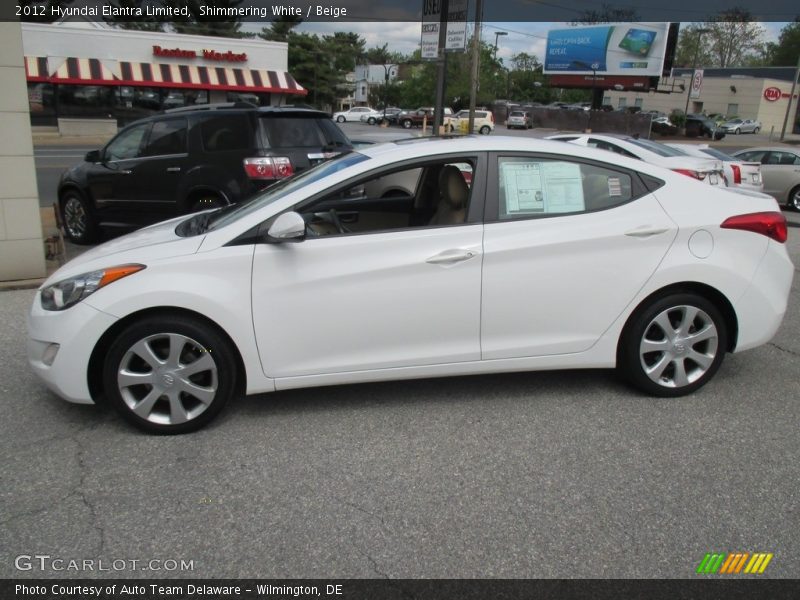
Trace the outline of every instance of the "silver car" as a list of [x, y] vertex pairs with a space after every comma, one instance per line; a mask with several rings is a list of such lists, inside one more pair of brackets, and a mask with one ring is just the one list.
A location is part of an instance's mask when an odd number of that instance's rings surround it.
[[733, 156], [743, 160], [761, 163], [761, 174], [764, 186], [764, 192], [774, 197], [781, 204], [800, 211], [800, 149], [785, 147], [761, 147], [742, 150], [734, 153]]
[[725, 122], [719, 127], [727, 133], [732, 133], [736, 134], [745, 133], [757, 133], [761, 130], [761, 125], [760, 121], [749, 119], [744, 119], [736, 118]]

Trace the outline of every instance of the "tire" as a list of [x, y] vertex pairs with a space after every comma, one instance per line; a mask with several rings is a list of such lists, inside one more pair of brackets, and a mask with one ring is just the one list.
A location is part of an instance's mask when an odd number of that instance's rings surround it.
[[373, 125], [376, 123], [376, 119], [373, 117], [369, 117], [367, 121], [367, 122], [369, 125]]
[[217, 330], [200, 320], [185, 316], [149, 316], [133, 323], [120, 333], [110, 346], [103, 367], [103, 383], [106, 399], [125, 420], [146, 432], [158, 434], [179, 434], [191, 432], [205, 426], [221, 411], [237, 390], [237, 365], [231, 345]]
[[95, 242], [98, 238], [99, 230], [92, 208], [87, 200], [78, 192], [71, 189], [63, 194], [60, 202], [61, 218], [67, 238], [74, 243], [83, 245]]
[[190, 205], [190, 212], [197, 212], [213, 208], [219, 208], [226, 205], [219, 195], [212, 193], [203, 195], [193, 201]]
[[754, 134], [758, 134], [760, 130], [760, 128], [759, 127], [755, 127], [753, 131]]
[[338, 123], [342, 123], [346, 121], [346, 119], [345, 117], [340, 115], [337, 119], [336, 119]]
[[741, 129], [740, 128], [736, 128], [734, 132], [737, 136], [738, 135], [741, 133]]
[[722, 363], [727, 347], [727, 333], [725, 321], [716, 306], [703, 297], [692, 293], [675, 293], [654, 300], [637, 311], [631, 318], [626, 326], [620, 341], [617, 369], [634, 386], [651, 395], [661, 397], [675, 397], [690, 394], [706, 384], [714, 375]]
[[485, 125], [479, 129], [479, 133], [483, 135], [487, 135], [491, 132], [491, 128], [489, 126]]
[[402, 127], [405, 129], [410, 129], [412, 126], [412, 121], [406, 119], [401, 122]]
[[800, 211], [800, 184], [791, 190], [787, 198], [787, 207], [795, 211]]

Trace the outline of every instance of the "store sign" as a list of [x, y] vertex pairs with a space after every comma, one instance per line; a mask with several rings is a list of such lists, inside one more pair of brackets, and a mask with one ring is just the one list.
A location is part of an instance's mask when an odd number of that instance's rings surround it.
[[446, 41], [445, 50], [448, 52], [457, 52], [464, 51], [466, 46], [466, 28], [468, 0], [449, 0], [448, 7], [448, 16], [446, 34]]
[[763, 95], [766, 100], [772, 102], [778, 101], [782, 97], [782, 93], [780, 89], [775, 87], [770, 87], [765, 89]]
[[[202, 52], [202, 58], [206, 60], [230, 62], [247, 62], [247, 53], [235, 53], [231, 51], [223, 52], [205, 49]], [[153, 55], [159, 57], [180, 58], [197, 59], [198, 55], [197, 51], [177, 48], [168, 49], [154, 44], [153, 48]]]
[[704, 75], [704, 69], [696, 69], [693, 76], [692, 81], [690, 94], [690, 98], [699, 98], [701, 94]]
[[548, 30], [544, 72], [550, 74], [566, 73], [583, 74], [601, 73], [611, 75], [642, 76], [660, 76], [665, 58], [669, 23], [617, 23], [617, 24], [571, 27], [567, 29]]
[[421, 59], [434, 59], [438, 58], [439, 41], [439, 31], [441, 16], [441, 0], [423, 0], [422, 28], [421, 39]]

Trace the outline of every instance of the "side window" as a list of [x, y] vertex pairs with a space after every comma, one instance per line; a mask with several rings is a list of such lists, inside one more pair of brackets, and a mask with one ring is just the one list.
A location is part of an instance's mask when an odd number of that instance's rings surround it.
[[632, 181], [628, 174], [588, 164], [555, 160], [515, 157], [500, 157], [498, 163], [499, 205], [499, 218], [503, 220], [586, 212], [611, 208], [632, 200]]
[[142, 156], [161, 156], [186, 153], [186, 137], [187, 123], [185, 118], [176, 118], [174, 119], [166, 119], [154, 122], [146, 145], [142, 152]]
[[320, 237], [332, 235], [373, 233], [412, 228], [447, 226], [466, 223], [475, 163], [471, 158], [458, 161], [411, 166], [404, 169], [380, 173], [315, 201], [295, 207], [307, 223], [308, 237]]
[[766, 151], [751, 151], [739, 155], [740, 158], [746, 161], [758, 162], [762, 162], [765, 157]]
[[115, 161], [135, 158], [140, 156], [140, 150], [144, 136], [151, 124], [148, 123], [133, 127], [123, 132], [114, 139], [105, 149], [105, 160], [110, 161]]
[[210, 152], [218, 152], [234, 150], [245, 150], [252, 147], [251, 141], [253, 136], [253, 132], [246, 115], [240, 114], [236, 115], [228, 115], [216, 116], [204, 119], [200, 126], [201, 141], [204, 149]]
[[794, 154], [787, 152], [771, 152], [769, 159], [769, 164], [787, 165], [791, 165], [800, 164], [800, 160]]

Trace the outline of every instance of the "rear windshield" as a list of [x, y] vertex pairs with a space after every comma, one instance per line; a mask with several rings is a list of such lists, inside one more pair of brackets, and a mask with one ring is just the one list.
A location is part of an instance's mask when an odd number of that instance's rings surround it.
[[262, 117], [260, 121], [262, 130], [267, 139], [269, 148], [319, 148], [324, 146], [329, 147], [350, 147], [349, 141], [339, 128], [329, 119], [314, 116], [294, 115], [293, 116], [269, 117]]
[[515, 112], [511, 112], [510, 116], [513, 117], [524, 117], [524, 113], [519, 111], [513, 111]]
[[625, 141], [645, 149], [658, 155], [664, 157], [670, 157], [685, 156], [685, 153], [677, 149], [655, 142], [648, 140], [628, 138]]
[[700, 150], [706, 154], [713, 157], [723, 161], [735, 161], [737, 160], [733, 157], [718, 150], [714, 148], [704, 148]]

